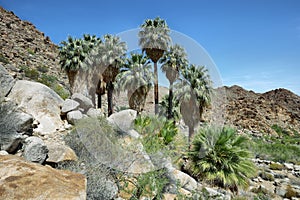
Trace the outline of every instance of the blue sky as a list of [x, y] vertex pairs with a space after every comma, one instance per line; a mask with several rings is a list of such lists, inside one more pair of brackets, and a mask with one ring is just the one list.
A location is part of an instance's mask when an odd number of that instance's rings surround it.
[[182, 33], [196, 41], [208, 52], [221, 76], [224, 85], [239, 85], [249, 90], [253, 90], [257, 92], [265, 92], [272, 89], [281, 88], [286, 88], [300, 95], [300, 0], [192, 0], [188, 1], [170, 0], [153, 0], [149, 1], [143, 0], [110, 0], [104, 1], [88, 0], [82, 1], [60, 0], [45, 1], [35, 0], [0, 0], [0, 6], [12, 11], [22, 19], [30, 21], [41, 31], [50, 37], [53, 42], [57, 44], [61, 41], [66, 39], [68, 35], [79, 37], [84, 33], [96, 34], [98, 36], [108, 33], [115, 34], [128, 30], [137, 28], [145, 19], [159, 16], [165, 19], [172, 30]]

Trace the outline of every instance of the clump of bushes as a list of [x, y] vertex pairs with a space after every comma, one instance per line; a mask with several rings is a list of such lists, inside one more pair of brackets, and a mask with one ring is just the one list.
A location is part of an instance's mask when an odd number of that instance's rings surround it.
[[271, 163], [269, 167], [270, 167], [271, 170], [281, 170], [285, 167], [281, 164], [279, 163]]
[[4, 55], [0, 54], [0, 62], [5, 63], [3, 64], [8, 64], [9, 62], [9, 61]]

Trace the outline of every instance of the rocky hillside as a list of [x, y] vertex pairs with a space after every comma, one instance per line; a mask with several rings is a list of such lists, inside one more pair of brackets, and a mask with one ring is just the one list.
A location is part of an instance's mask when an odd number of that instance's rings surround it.
[[238, 86], [234, 86], [230, 87], [224, 87], [226, 91], [227, 100], [226, 113], [226, 120], [228, 124], [232, 124], [242, 129], [246, 129], [250, 130], [254, 132], [258, 132], [275, 134], [275, 131], [271, 127], [275, 125], [279, 126], [285, 129], [288, 133], [293, 134], [296, 132], [300, 133], [300, 97], [290, 91], [283, 89], [278, 89], [267, 92], [262, 94], [258, 93], [254, 93], [253, 91], [248, 91]]
[[0, 48], [0, 63], [3, 64], [10, 74], [19, 79], [33, 79], [35, 80], [42, 79], [42, 74], [50, 76], [56, 77], [62, 85], [66, 85], [67, 79], [64, 73], [60, 71], [58, 56], [58, 47], [51, 42], [50, 38], [38, 30], [36, 28], [33, 24], [27, 21], [23, 21], [12, 12], [7, 11], [1, 7], [0, 8]]

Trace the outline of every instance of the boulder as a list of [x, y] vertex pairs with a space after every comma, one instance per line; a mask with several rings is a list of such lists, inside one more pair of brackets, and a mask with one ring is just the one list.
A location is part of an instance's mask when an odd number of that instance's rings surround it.
[[62, 107], [61, 112], [63, 113], [61, 114], [65, 114], [71, 111], [73, 111], [77, 109], [78, 108], [80, 104], [78, 102], [71, 99], [66, 99], [63, 104]]
[[96, 118], [99, 117], [103, 116], [102, 112], [98, 109], [92, 108], [90, 108], [87, 112], [87, 116], [90, 117]]
[[181, 187], [190, 192], [194, 191], [200, 187], [202, 186], [193, 178], [183, 172], [172, 167], [170, 168], [168, 168], [168, 177], [171, 181], [171, 183], [176, 184], [178, 180], [179, 182]]
[[28, 114], [23, 112], [15, 106], [17, 105], [12, 102], [3, 102], [1, 103], [0, 104], [0, 150], [4, 150], [8, 152], [9, 153], [15, 153], [19, 148], [22, 140], [25, 139], [26, 135], [31, 135], [32, 133], [32, 126], [33, 120], [32, 116]]
[[83, 118], [83, 116], [81, 112], [77, 110], [76, 111], [72, 111], [67, 113], [67, 119], [69, 123], [74, 125], [76, 122], [77, 121]]
[[24, 150], [23, 155], [26, 160], [33, 162], [40, 163], [40, 164], [44, 163], [47, 157], [48, 151], [48, 149], [43, 140], [37, 137], [33, 136], [26, 138], [25, 142], [24, 143]]
[[63, 124], [63, 123], [60, 117], [60, 112], [61, 112], [60, 108], [63, 103], [63, 99], [61, 97], [48, 87], [40, 83], [23, 80], [18, 80], [8, 96], [10, 99], [14, 99], [19, 106], [23, 108], [25, 112], [32, 115], [39, 123], [38, 127], [35, 131], [42, 134], [52, 133], [59, 129]]
[[15, 80], [14, 79], [1, 64], [0, 67], [0, 86], [1, 84], [0, 91], [0, 102], [2, 101], [5, 96], [7, 96], [10, 91], [14, 85], [15, 84]]
[[0, 155], [5, 156], [3, 155], [8, 155], [8, 152], [3, 150], [1, 150], [0, 153]]
[[9, 155], [4, 156], [0, 156], [0, 199], [58, 199], [81, 200], [86, 200], [86, 179], [84, 175], [75, 173], [68, 171], [62, 170], [58, 170], [54, 169], [49, 166], [43, 166], [35, 163], [31, 163], [26, 161], [22, 158], [17, 156]]
[[136, 110], [128, 109], [127, 110], [123, 110], [119, 112], [112, 114], [109, 118], [108, 116], [108, 121], [112, 124], [114, 125], [121, 130], [121, 131], [126, 132], [131, 129], [133, 123], [136, 118], [137, 114]]
[[76, 161], [77, 159], [77, 157], [74, 151], [69, 147], [65, 145], [61, 144], [53, 143], [53, 142], [51, 143], [46, 143], [47, 147], [49, 151], [48, 153], [48, 157], [46, 161], [49, 162], [54, 163], [58, 163], [66, 161]]
[[83, 109], [84, 109], [84, 113], [86, 113], [90, 108], [94, 107], [94, 106], [91, 99], [90, 99], [82, 94], [78, 93], [74, 93], [71, 98], [72, 99], [75, 101], [77, 101], [80, 105], [79, 107]]

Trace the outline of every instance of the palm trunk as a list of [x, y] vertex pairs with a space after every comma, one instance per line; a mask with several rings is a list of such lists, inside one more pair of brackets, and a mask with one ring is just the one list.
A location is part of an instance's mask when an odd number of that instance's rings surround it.
[[110, 116], [113, 112], [113, 92], [114, 86], [113, 88], [113, 84], [111, 81], [107, 83], [107, 93], [108, 109], [108, 116]]
[[173, 106], [173, 83], [170, 83], [169, 93], [168, 104], [169, 104], [168, 109], [168, 119], [172, 119], [173, 118], [173, 114], [172, 110]]
[[101, 94], [97, 94], [97, 98], [98, 96], [97, 101], [97, 108], [101, 108], [102, 106], [102, 95]]
[[191, 141], [192, 137], [194, 134], [194, 127], [195, 126], [191, 125], [187, 127], [189, 127], [188, 143], [190, 149], [191, 147]]
[[159, 111], [158, 110], [159, 103], [158, 90], [158, 77], [157, 66], [157, 62], [155, 62], [154, 65], [154, 91], [155, 107], [155, 114], [157, 115]]
[[74, 90], [73, 92], [74, 89], [75, 79], [78, 72], [79, 71], [67, 71], [67, 75], [69, 80], [70, 90], [71, 94], [73, 94]]

